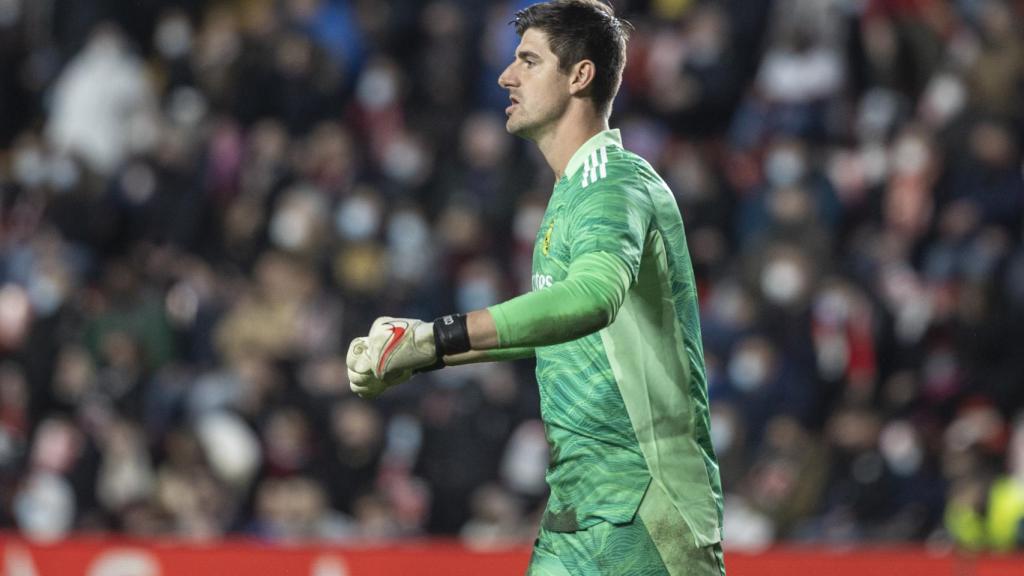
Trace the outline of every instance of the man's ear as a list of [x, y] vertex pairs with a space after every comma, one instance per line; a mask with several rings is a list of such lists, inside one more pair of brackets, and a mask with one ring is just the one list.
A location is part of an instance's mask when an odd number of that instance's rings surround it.
[[596, 72], [596, 68], [594, 64], [591, 60], [583, 60], [573, 65], [569, 73], [570, 83], [569, 87], [571, 95], [575, 96], [584, 94], [590, 87], [594, 79]]

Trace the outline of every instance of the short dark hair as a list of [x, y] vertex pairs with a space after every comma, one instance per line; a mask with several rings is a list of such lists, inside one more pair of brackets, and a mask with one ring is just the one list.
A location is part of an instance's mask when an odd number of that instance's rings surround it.
[[587, 58], [595, 63], [596, 73], [591, 85], [589, 95], [600, 113], [607, 114], [621, 83], [622, 74], [626, 60], [626, 45], [632, 25], [628, 22], [615, 16], [612, 7], [597, 0], [554, 0], [532, 5], [517, 12], [512, 22], [518, 35], [522, 36], [527, 29], [535, 28], [545, 33], [549, 40], [551, 51], [557, 56], [560, 70], [566, 72], [575, 64]]

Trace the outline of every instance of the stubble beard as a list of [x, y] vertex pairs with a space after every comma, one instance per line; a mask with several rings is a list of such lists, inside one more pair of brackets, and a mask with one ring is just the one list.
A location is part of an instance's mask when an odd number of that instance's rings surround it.
[[528, 117], [524, 117], [521, 103], [515, 112], [506, 119], [506, 128], [507, 132], [518, 137], [535, 142], [547, 128], [554, 125], [564, 112], [564, 106], [553, 106], [547, 110], [541, 110], [539, 114], [535, 114]]
[[522, 117], [522, 111], [516, 111], [506, 119], [506, 129], [508, 133], [528, 140], [533, 140], [530, 136], [532, 126], [528, 119]]

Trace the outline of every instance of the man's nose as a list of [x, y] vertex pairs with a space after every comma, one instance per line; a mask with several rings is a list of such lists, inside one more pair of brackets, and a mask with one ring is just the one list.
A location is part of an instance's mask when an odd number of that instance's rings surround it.
[[513, 82], [513, 78], [511, 72], [511, 65], [505, 68], [498, 78], [498, 82], [499, 86], [506, 89], [512, 86]]

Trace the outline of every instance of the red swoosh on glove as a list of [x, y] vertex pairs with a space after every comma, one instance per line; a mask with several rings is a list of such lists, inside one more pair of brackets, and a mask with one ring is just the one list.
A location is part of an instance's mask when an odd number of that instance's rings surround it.
[[392, 335], [384, 349], [379, 360], [377, 372], [383, 376], [383, 368], [389, 356], [406, 333], [406, 328], [397, 325], [389, 324], [392, 334]]

